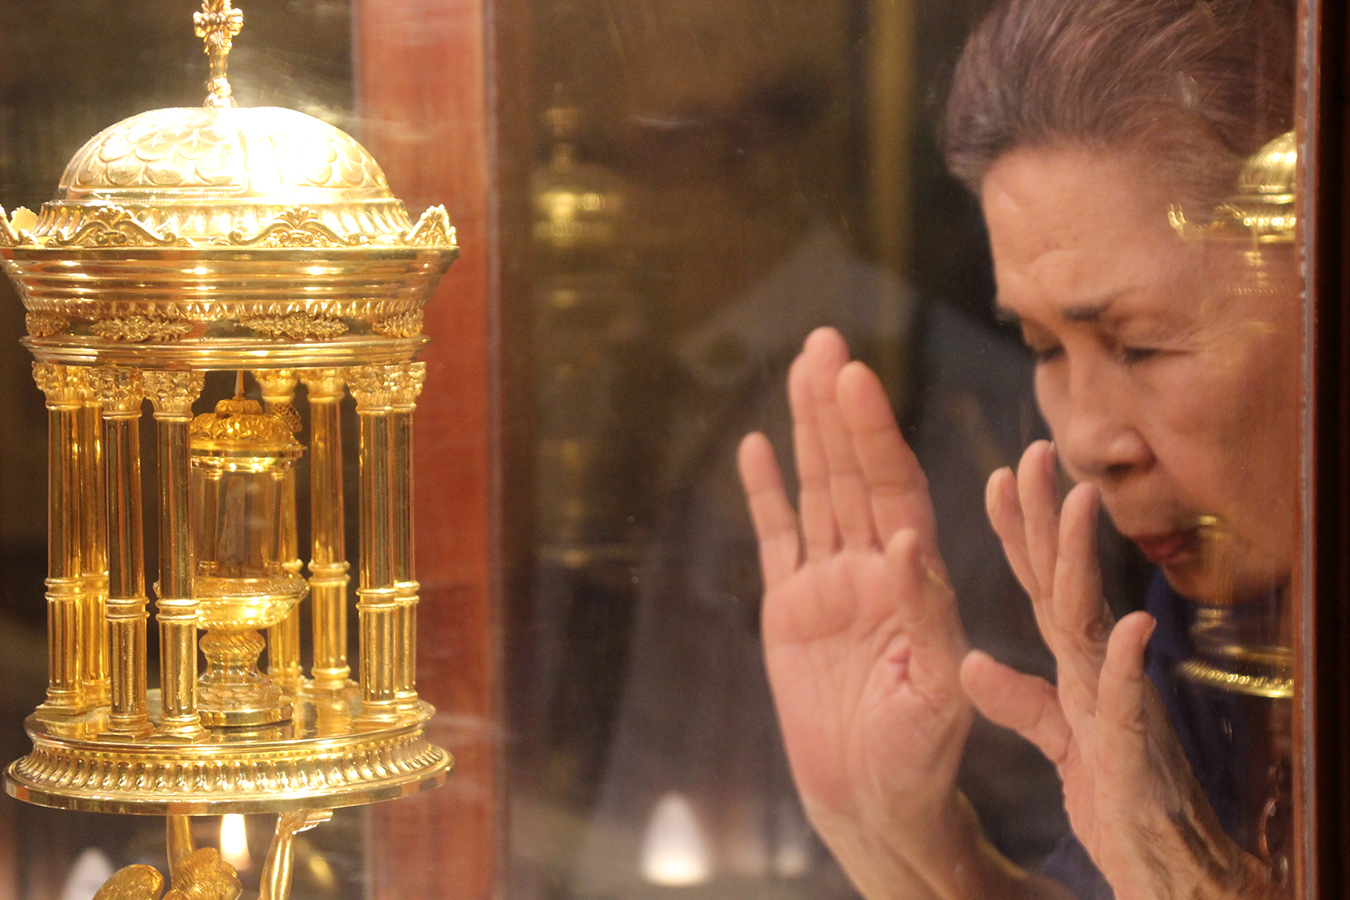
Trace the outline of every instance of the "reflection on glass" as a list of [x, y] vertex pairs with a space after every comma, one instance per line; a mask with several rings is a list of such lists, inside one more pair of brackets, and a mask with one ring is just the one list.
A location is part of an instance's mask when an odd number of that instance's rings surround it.
[[[977, 301], [936, 286], [988, 280], [977, 212], [967, 200], [928, 211], [872, 208], [869, 148], [880, 142], [908, 143], [934, 169], [933, 107], [915, 107], [902, 121], [922, 120], [922, 136], [877, 132], [867, 103], [875, 73], [909, 66], [925, 91], [938, 90], [930, 55], [954, 57], [967, 23], [936, 8], [897, 21], [924, 34], [858, 32], [866, 6], [846, 2], [730, 4], [685, 0], [631, 4], [534, 4], [539, 37], [534, 59], [538, 120], [531, 295], [508, 308], [529, 319], [535, 377], [533, 441], [513, 450], [533, 460], [534, 507], [507, 509], [507, 521], [534, 523], [530, 596], [509, 597], [519, 629], [511, 635], [513, 892], [528, 896], [638, 896], [651, 891], [647, 837], [667, 796], [682, 796], [707, 843], [703, 891], [757, 890], [771, 896], [848, 896], [853, 892], [806, 821], [783, 754], [759, 643], [759, 580], [753, 534], [735, 471], [735, 447], [746, 430], [765, 429], [786, 444], [790, 420], [783, 386], [791, 360], [812, 328], [833, 323], [885, 377], [942, 501], [945, 550], [964, 562], [958, 575], [980, 645], [1035, 671], [1049, 672], [1032, 616], [983, 518], [982, 481], [1040, 432], [1030, 397], [1029, 360]], [[962, 781], [1004, 850], [1031, 862], [1052, 849], [1064, 826], [1052, 770], [1031, 747], [987, 724], [978, 727]], [[916, 246], [942, 248], [901, 277], [858, 250], [880, 237], [872, 222], [884, 215], [909, 218]], [[909, 249], [874, 246], [878, 256], [902, 259]]]
[[[1136, 894], [1140, 854], [1119, 836], [1147, 830], [1164, 880], [1216, 878], [1243, 897], [1290, 889], [1289, 585], [1298, 512], [1296, 423], [1300, 311], [1293, 264], [1293, 147], [1261, 149], [1292, 127], [1292, 3], [1012, 0], [965, 41], [986, 10], [920, 2], [898, 19], [865, 2], [713, 4], [692, 0], [583, 5], [537, 0], [533, 82], [539, 107], [573, 111], [538, 131], [534, 268], [530, 341], [537, 377], [534, 445], [506, 449], [533, 459], [533, 507], [506, 511], [536, 523], [532, 595], [516, 598], [512, 680], [513, 888], [523, 897], [645, 897], [657, 892], [654, 859], [678, 859], [698, 874], [699, 894], [827, 897], [1059, 891]], [[587, 197], [620, 196], [601, 252], [553, 252]], [[841, 581], [886, 566], [882, 550], [904, 526], [919, 528], [919, 555], [851, 606]], [[1147, 747], [1108, 731], [1101, 686], [1135, 685]], [[551, 548], [585, 509], [594, 546], [616, 539], [625, 554], [573, 553], [565, 571]], [[887, 140], [906, 146], [902, 191], [872, 191], [873, 148]], [[736, 472], [737, 443], [751, 430], [747, 480], [769, 503], [758, 549]], [[882, 77], [914, 85], [899, 118], [869, 108]], [[814, 337], [798, 365], [791, 409], [783, 385], [807, 335], [824, 325], [840, 334]], [[905, 227], [878, 227], [875, 204], [883, 197], [912, 199], [890, 211]], [[851, 352], [881, 376], [872, 382], [842, 363]], [[1056, 561], [1080, 578], [1075, 594], [1055, 580]]]
[[711, 873], [710, 853], [706, 837], [693, 808], [682, 794], [672, 792], [662, 797], [655, 806], [642, 843], [641, 869], [644, 878], [652, 884], [669, 887], [690, 887], [706, 883]]

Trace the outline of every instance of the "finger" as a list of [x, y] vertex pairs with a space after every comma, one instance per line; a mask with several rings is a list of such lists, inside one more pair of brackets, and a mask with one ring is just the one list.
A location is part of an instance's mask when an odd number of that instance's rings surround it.
[[793, 422], [793, 438], [799, 484], [799, 506], [806, 559], [820, 559], [832, 554], [839, 545], [839, 536], [830, 489], [824, 446], [816, 419], [814, 402], [808, 376], [806, 354], [804, 350], [793, 362], [788, 375], [789, 399]]
[[1043, 679], [1020, 672], [1000, 663], [981, 651], [972, 651], [963, 660], [960, 670], [960, 683], [980, 713], [996, 724], [1014, 731], [1037, 747], [1048, 760], [1059, 767], [1065, 761], [1074, 735], [1063, 713], [1055, 687]]
[[991, 473], [986, 490], [986, 506], [991, 524], [999, 537], [1010, 566], [1022, 587], [1033, 599], [1041, 593], [1029, 556], [1026, 541], [1026, 527], [1021, 508], [1016, 478], [1008, 466]]
[[753, 433], [742, 439], [738, 454], [738, 467], [758, 541], [760, 561], [765, 590], [771, 590], [791, 575], [799, 564], [801, 543], [796, 515], [787, 497], [772, 446], [763, 434]]
[[923, 537], [916, 529], [906, 528], [897, 532], [887, 544], [885, 555], [886, 573], [891, 580], [900, 621], [916, 652], [927, 650], [951, 655], [951, 666], [965, 654], [968, 647], [953, 591], [941, 567], [941, 560], [928, 554]]
[[1096, 541], [1100, 494], [1095, 484], [1083, 483], [1071, 490], [1062, 508], [1050, 627], [1055, 635], [1049, 642], [1057, 660], [1061, 696], [1070, 698], [1068, 713], [1072, 721], [1076, 712], [1086, 715], [1096, 714], [1098, 684], [1113, 620], [1102, 593], [1100, 567]]
[[902, 528], [918, 529], [927, 552], [937, 558], [936, 525], [928, 489], [928, 481], [914, 454], [903, 438], [881, 382], [871, 369], [856, 361], [846, 364], [837, 379], [838, 405], [850, 433], [862, 475], [867, 485], [873, 520], [878, 538], [884, 546]]
[[852, 434], [844, 420], [838, 402], [838, 384], [840, 373], [849, 361], [848, 349], [841, 336], [834, 329], [822, 328], [815, 331], [808, 337], [804, 350], [814, 405], [815, 416], [824, 449], [835, 516], [843, 545], [859, 549], [879, 549], [882, 545], [873, 519], [868, 484], [863, 474]]
[[1033, 603], [1044, 603], [1049, 599], [1048, 594], [1052, 588], [1058, 542], [1059, 520], [1055, 474], [1056, 460], [1052, 444], [1043, 440], [1032, 443], [1024, 453], [1018, 468], [1017, 481], [1020, 505], [1025, 526], [1027, 554], [1039, 591], [1033, 598]]
[[1110, 635], [1101, 673], [1098, 700], [1099, 751], [1104, 777], [1099, 783], [1133, 791], [1138, 785], [1137, 778], [1147, 773], [1149, 737], [1148, 693], [1150, 689], [1145, 670], [1145, 652], [1157, 622], [1146, 612], [1135, 612], [1123, 618]]

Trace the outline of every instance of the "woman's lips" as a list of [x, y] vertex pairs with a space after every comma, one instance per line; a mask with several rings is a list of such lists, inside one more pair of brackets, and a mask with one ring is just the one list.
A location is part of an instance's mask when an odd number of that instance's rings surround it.
[[1145, 556], [1155, 564], [1163, 565], [1191, 552], [1197, 546], [1198, 534], [1195, 529], [1167, 534], [1157, 535], [1147, 535], [1131, 538]]

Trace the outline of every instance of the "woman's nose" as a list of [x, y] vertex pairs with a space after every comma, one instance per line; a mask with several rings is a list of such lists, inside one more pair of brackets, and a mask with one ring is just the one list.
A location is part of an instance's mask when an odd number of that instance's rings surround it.
[[1152, 461], [1152, 450], [1140, 429], [1137, 401], [1119, 379], [1098, 369], [1072, 373], [1056, 413], [1046, 412], [1061, 460], [1075, 479], [1108, 480], [1118, 479], [1147, 467]]

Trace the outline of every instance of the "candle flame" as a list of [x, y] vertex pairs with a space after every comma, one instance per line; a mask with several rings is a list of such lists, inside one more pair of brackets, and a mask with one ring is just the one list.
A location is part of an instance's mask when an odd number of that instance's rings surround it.
[[244, 816], [239, 814], [227, 814], [222, 817], [220, 833], [220, 851], [222, 860], [233, 866], [237, 871], [246, 870], [252, 864], [248, 848]]
[[671, 792], [662, 797], [656, 804], [643, 841], [641, 860], [641, 870], [644, 878], [650, 883], [665, 886], [694, 886], [707, 882], [711, 875], [712, 864], [709, 846], [692, 804], [679, 792]]

